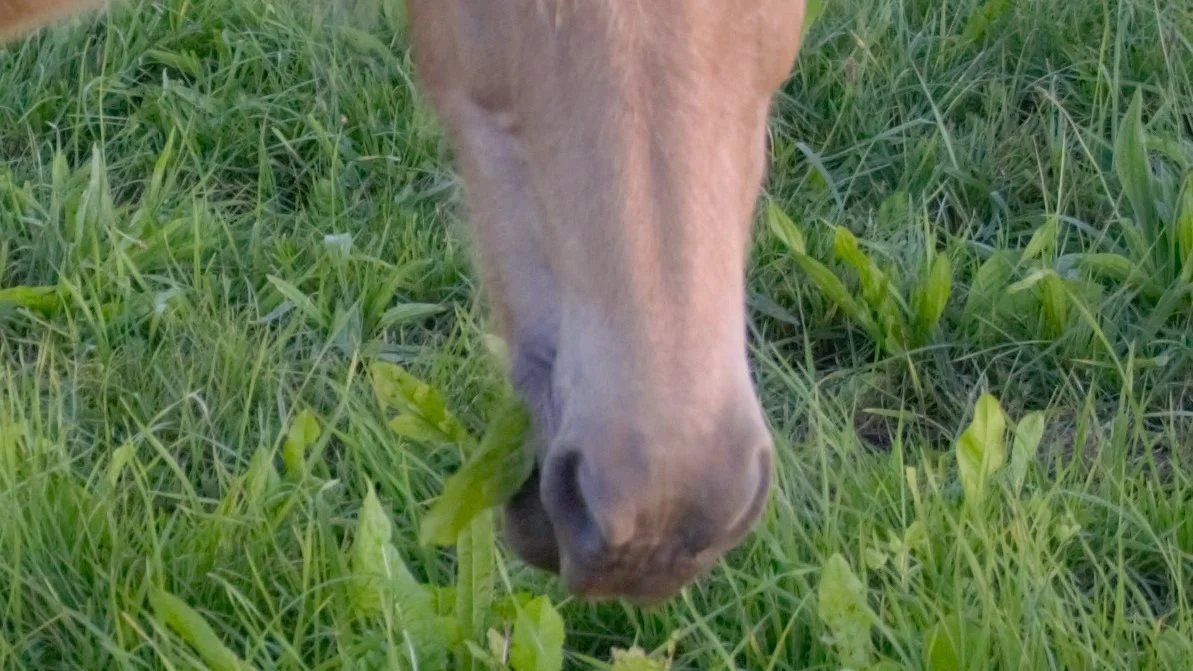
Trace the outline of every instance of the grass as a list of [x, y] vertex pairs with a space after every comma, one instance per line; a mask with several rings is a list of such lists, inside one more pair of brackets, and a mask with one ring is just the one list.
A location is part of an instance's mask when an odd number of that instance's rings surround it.
[[[613, 649], [638, 645], [678, 668], [947, 668], [1180, 669], [1193, 654], [1193, 437], [1193, 178], [1193, 10], [1187, 3], [934, 0], [827, 2], [775, 107], [772, 168], [750, 268], [751, 356], [781, 453], [776, 494], [758, 531], [707, 578], [661, 609], [567, 601], [552, 582], [500, 552], [491, 586], [548, 597], [566, 622], [567, 668], [601, 668]], [[192, 609], [225, 653], [262, 669], [387, 668], [409, 648], [412, 626], [351, 596], [364, 509], [420, 582], [444, 587], [457, 583], [456, 551], [419, 545], [418, 523], [462, 458], [459, 448], [395, 435], [371, 391], [366, 363], [393, 361], [429, 383], [477, 436], [503, 397], [504, 381], [485, 345], [483, 317], [455, 207], [455, 183], [437, 128], [413, 90], [400, 17], [387, 5], [164, 0], [118, 6], [108, 19], [75, 21], [0, 50], [0, 510], [0, 665], [4, 668], [201, 668]], [[470, 631], [504, 630], [497, 606]]]

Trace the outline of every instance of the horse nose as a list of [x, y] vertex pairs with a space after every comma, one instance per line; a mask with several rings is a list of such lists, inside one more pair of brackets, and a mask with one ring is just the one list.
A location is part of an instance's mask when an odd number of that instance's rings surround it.
[[549, 455], [543, 466], [540, 497], [555, 532], [559, 550], [559, 569], [565, 588], [579, 595], [596, 598], [613, 597], [649, 602], [667, 599], [742, 540], [762, 512], [771, 484], [773, 449], [768, 433], [764, 439], [755, 439], [730, 447], [723, 445], [671, 450], [662, 445], [644, 445], [641, 449], [575, 448]]

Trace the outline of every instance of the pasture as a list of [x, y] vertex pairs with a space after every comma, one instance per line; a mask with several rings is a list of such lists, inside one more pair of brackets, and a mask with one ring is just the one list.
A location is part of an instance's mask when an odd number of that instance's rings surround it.
[[[419, 543], [419, 529], [446, 480], [471, 455], [509, 393], [472, 271], [454, 174], [439, 129], [414, 84], [397, 1], [145, 0], [118, 5], [108, 16], [78, 19], [0, 48], [0, 608], [0, 669], [490, 669], [610, 668], [633, 669], [1185, 669], [1193, 655], [1193, 3], [1134, 0], [868, 0], [824, 2], [773, 110], [771, 162], [749, 264], [750, 356], [779, 454], [773, 497], [756, 531], [706, 577], [657, 609], [579, 602], [493, 544], [493, 517], [479, 515], [455, 547]], [[426, 384], [402, 416], [378, 389], [377, 362], [399, 366]]]

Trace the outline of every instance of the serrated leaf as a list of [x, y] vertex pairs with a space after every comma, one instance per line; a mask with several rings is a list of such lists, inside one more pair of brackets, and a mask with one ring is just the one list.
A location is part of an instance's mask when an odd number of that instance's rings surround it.
[[301, 479], [307, 472], [306, 449], [318, 440], [321, 433], [321, 428], [317, 418], [309, 409], [304, 409], [292, 422], [283, 445], [282, 455], [283, 463], [288, 476], [293, 480]]
[[470, 433], [449, 411], [441, 395], [429, 385], [415, 377], [396, 364], [385, 362], [376, 362], [370, 368], [373, 390], [379, 404], [385, 409], [395, 409], [414, 415], [443, 435], [448, 442], [471, 446], [474, 440]]
[[806, 245], [802, 233], [786, 213], [773, 201], [768, 201], [767, 218], [768, 226], [774, 235], [782, 241], [790, 251], [806, 254]]
[[524, 608], [520, 609], [513, 628], [509, 658], [510, 665], [514, 671], [560, 671], [563, 666], [563, 648], [565, 640], [565, 631], [563, 619], [545, 596], [539, 596], [530, 601]]
[[441, 617], [435, 612], [435, 596], [427, 587], [418, 583], [392, 543], [392, 523], [370, 485], [359, 514], [349, 563], [354, 579], [351, 583], [351, 598], [358, 611], [365, 615], [377, 615], [392, 609], [400, 627], [404, 629], [412, 647], [408, 652], [417, 664], [429, 668], [442, 668], [448, 662], [448, 652], [460, 637], [460, 631], [454, 619]]
[[358, 515], [350, 562], [350, 566], [357, 579], [353, 595], [355, 603], [360, 611], [366, 613], [379, 612], [383, 607], [387, 591], [385, 584], [394, 573], [405, 571], [406, 567], [391, 542], [393, 532], [390, 520], [381, 505], [374, 490], [370, 485]]
[[841, 664], [856, 669], [864, 668], [870, 664], [873, 651], [871, 632], [872, 615], [868, 606], [866, 588], [854, 573], [845, 558], [839, 553], [835, 553], [826, 562], [821, 571], [818, 593], [818, 614], [831, 633], [834, 647], [837, 651]]
[[1006, 457], [1005, 432], [1005, 417], [997, 399], [988, 393], [983, 393], [975, 405], [973, 420], [957, 441], [956, 450], [960, 478], [967, 502], [976, 504], [983, 499], [988, 481], [1004, 464]]
[[254, 668], [245, 662], [223, 643], [207, 621], [196, 611], [175, 595], [156, 587], [150, 587], [148, 598], [156, 618], [188, 643], [206, 664], [215, 671], [245, 671]]
[[1015, 493], [1021, 491], [1029, 466], [1036, 456], [1042, 437], [1045, 423], [1043, 412], [1036, 411], [1023, 416], [1015, 427], [1009, 474]]
[[447, 480], [443, 492], [423, 519], [420, 530], [420, 543], [424, 545], [450, 545], [456, 542], [457, 537], [476, 515], [489, 508], [500, 505], [514, 495], [531, 474], [535, 460], [534, 452], [526, 447], [525, 441], [532, 424], [527, 408], [519, 401], [511, 401], [491, 424], [482, 441], [477, 455]]

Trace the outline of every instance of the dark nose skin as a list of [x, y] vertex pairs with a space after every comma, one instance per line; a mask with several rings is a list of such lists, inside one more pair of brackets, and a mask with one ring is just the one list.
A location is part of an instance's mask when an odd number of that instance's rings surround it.
[[769, 441], [757, 450], [743, 450], [739, 462], [732, 467], [714, 463], [707, 473], [683, 471], [680, 479], [661, 484], [618, 465], [604, 464], [602, 468], [575, 449], [550, 455], [543, 465], [540, 497], [559, 549], [551, 561], [557, 566], [567, 590], [592, 598], [620, 597], [643, 604], [668, 599], [698, 574], [710, 567], [723, 553], [741, 541], [764, 507], [771, 481], [772, 454]]

